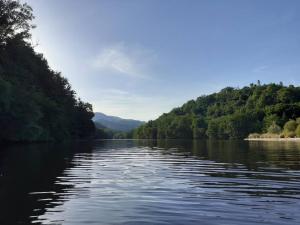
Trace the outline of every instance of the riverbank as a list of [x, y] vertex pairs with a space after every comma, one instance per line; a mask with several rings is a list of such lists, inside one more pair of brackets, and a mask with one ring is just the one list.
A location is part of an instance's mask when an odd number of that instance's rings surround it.
[[287, 141], [300, 142], [300, 138], [246, 138], [243, 140], [250, 141], [276, 141], [285, 142]]

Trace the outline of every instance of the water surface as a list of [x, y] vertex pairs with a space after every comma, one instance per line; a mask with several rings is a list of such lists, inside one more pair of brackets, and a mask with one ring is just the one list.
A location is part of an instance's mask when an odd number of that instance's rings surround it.
[[0, 224], [80, 224], [127, 225], [160, 224], [181, 225], [198, 224], [206, 225], [222, 224], [235, 225], [258, 224], [300, 224], [300, 143], [278, 142], [211, 141], [143, 141], [121, 140], [119, 141], [102, 141], [55, 144], [18, 145], [1, 147], [0, 156]]

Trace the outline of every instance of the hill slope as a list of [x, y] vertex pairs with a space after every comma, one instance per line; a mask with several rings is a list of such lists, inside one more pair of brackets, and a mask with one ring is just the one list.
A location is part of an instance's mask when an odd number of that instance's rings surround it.
[[196, 139], [203, 138], [217, 138], [221, 139], [234, 138], [245, 138], [249, 133], [256, 132], [264, 132], [274, 122], [281, 126], [290, 119], [295, 119], [300, 116], [300, 87], [291, 86], [284, 86], [281, 84], [276, 84], [260, 85], [260, 81], [257, 85], [253, 84], [240, 89], [229, 87], [225, 88], [219, 92], [199, 97], [195, 100], [189, 101], [182, 106], [174, 109], [170, 112], [164, 114], [157, 119], [149, 122], [135, 130], [134, 135], [137, 138], [159, 139], [170, 138], [192, 138]]
[[36, 53], [28, 41], [30, 36], [31, 20], [33, 19], [32, 10], [28, 5], [13, 1], [1, 1], [0, 8], [0, 97], [0, 141], [49, 141], [66, 139], [91, 137], [94, 133], [94, 125], [91, 119], [93, 116], [92, 106], [79, 100], [75, 94], [66, 78], [62, 77], [61, 74], [50, 69], [46, 59], [40, 54]]
[[138, 127], [143, 124], [145, 123], [142, 121], [130, 119], [125, 119], [118, 117], [105, 115], [105, 114], [100, 112], [96, 112], [94, 117], [93, 120], [94, 121], [96, 126], [100, 128], [104, 128], [100, 126], [102, 125], [107, 128], [117, 131], [123, 131], [127, 132]]

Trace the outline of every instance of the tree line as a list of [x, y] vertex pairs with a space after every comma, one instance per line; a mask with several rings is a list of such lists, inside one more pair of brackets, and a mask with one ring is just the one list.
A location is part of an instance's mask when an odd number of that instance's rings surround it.
[[239, 139], [247, 137], [251, 133], [267, 133], [272, 123], [282, 127], [290, 120], [296, 120], [300, 115], [300, 88], [292, 85], [284, 86], [282, 82], [278, 84], [272, 83], [263, 85], [259, 82], [242, 88], [226, 87], [219, 92], [208, 95], [199, 96], [196, 100], [191, 100], [180, 107], [175, 108], [168, 113], [163, 114], [157, 119], [144, 124], [134, 131], [134, 137], [142, 139], [203, 139], [207, 138], [220, 139]]
[[133, 130], [127, 131], [123, 131], [111, 129], [106, 127], [97, 121], [93, 123], [95, 123], [96, 129], [94, 138], [97, 139], [131, 139], [133, 136]]
[[94, 116], [91, 104], [83, 102], [77, 97], [68, 80], [59, 73], [52, 70], [43, 55], [35, 52], [33, 46], [29, 43], [31, 35], [30, 31], [35, 26], [31, 23], [34, 18], [31, 7], [18, 1], [8, 0], [0, 0], [0, 129], [0, 141], [44, 141], [59, 140], [79, 138], [85, 138], [93, 136], [95, 128], [91, 119]]

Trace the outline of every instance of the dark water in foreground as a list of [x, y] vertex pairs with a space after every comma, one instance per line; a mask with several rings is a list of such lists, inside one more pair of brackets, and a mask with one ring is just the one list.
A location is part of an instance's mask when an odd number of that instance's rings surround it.
[[7, 147], [1, 147], [0, 156], [0, 224], [97, 224], [140, 225], [147, 224], [194, 225], [223, 224], [234, 225], [257, 224], [300, 224], [300, 143], [257, 142], [251, 143], [240, 141], [202, 141], [198, 142], [188, 141], [163, 141], [159, 142], [141, 141], [124, 141], [99, 141], [92, 143], [81, 142], [65, 144], [18, 145]]

